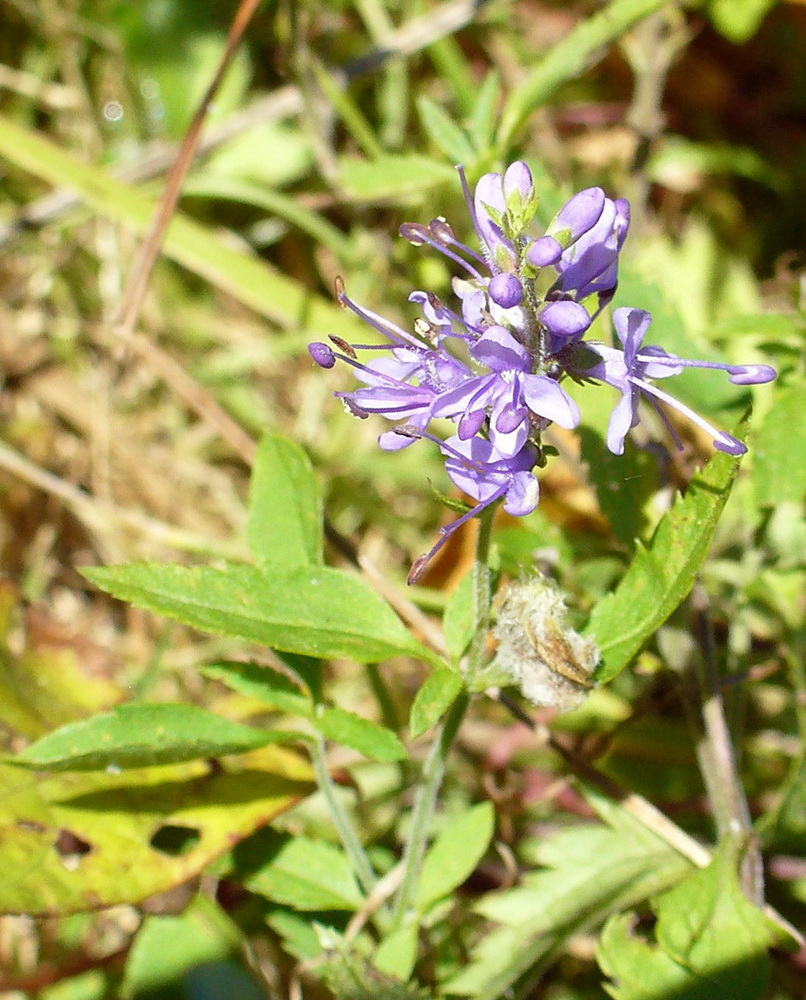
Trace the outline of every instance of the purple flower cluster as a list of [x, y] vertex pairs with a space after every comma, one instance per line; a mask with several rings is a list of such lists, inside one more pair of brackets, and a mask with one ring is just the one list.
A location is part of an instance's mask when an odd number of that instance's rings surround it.
[[[621, 455], [627, 433], [638, 421], [638, 401], [643, 396], [663, 418], [679, 447], [679, 441], [659, 406], [661, 402], [677, 409], [712, 434], [714, 447], [733, 455], [743, 454], [746, 447], [655, 386], [654, 380], [677, 374], [687, 366], [721, 368], [736, 385], [763, 383], [775, 378], [775, 370], [765, 365], [727, 365], [677, 358], [658, 346], [642, 346], [651, 314], [635, 308], [617, 308], [611, 318], [622, 349], [582, 338], [616, 293], [618, 257], [629, 227], [629, 203], [607, 198], [601, 188], [589, 188], [571, 197], [539, 238], [526, 234], [538, 204], [532, 177], [526, 163], [514, 162], [503, 175], [489, 172], [480, 179], [472, 196], [460, 169], [467, 206], [480, 244], [480, 254], [458, 241], [445, 219], [435, 219], [427, 226], [406, 222], [400, 234], [414, 245], [428, 245], [453, 261], [464, 273], [452, 280], [456, 304], [447, 304], [427, 291], [413, 291], [409, 297], [423, 313], [410, 332], [353, 302], [337, 282], [338, 300], [386, 338], [385, 344], [349, 344], [337, 337], [308, 347], [314, 362], [327, 369], [338, 359], [353, 367], [362, 387], [338, 394], [352, 414], [364, 418], [375, 413], [398, 423], [378, 439], [384, 450], [399, 450], [424, 437], [436, 442], [444, 455], [447, 474], [456, 486], [477, 501], [477, 506], [442, 530], [436, 545], [413, 565], [408, 582], [415, 582], [429, 559], [464, 521], [501, 499], [506, 512], [520, 517], [536, 509], [539, 486], [532, 469], [544, 463], [540, 434], [552, 423], [571, 429], [580, 422], [579, 408], [561, 384], [564, 378], [611, 385], [621, 393], [608, 424], [607, 447]], [[457, 433], [442, 441], [428, 431], [433, 419], [453, 420]], [[383, 350], [385, 355], [362, 363], [358, 353]]]

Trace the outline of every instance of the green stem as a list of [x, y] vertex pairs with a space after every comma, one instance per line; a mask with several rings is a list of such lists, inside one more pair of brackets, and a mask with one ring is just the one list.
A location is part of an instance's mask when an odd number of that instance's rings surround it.
[[430, 827], [439, 791], [444, 776], [447, 757], [469, 703], [467, 694], [461, 693], [440, 724], [437, 737], [424, 764], [411, 819], [411, 828], [403, 859], [404, 871], [393, 914], [393, 928], [399, 927], [415, 897]]
[[759, 906], [764, 904], [763, 866], [757, 842], [754, 837], [750, 811], [739, 773], [732, 736], [726, 720], [716, 656], [712, 625], [708, 612], [708, 601], [705, 592], [697, 585], [692, 594], [692, 604], [697, 614], [697, 637], [699, 641], [701, 656], [692, 658], [700, 688], [702, 733], [697, 742], [696, 753], [708, 797], [713, 811], [719, 837], [734, 836], [742, 837], [748, 845], [741, 863], [740, 877], [744, 895]]
[[491, 575], [489, 567], [489, 555], [493, 520], [496, 503], [483, 511], [478, 518], [479, 525], [476, 546], [476, 556], [473, 570], [474, 576], [474, 636], [469, 651], [466, 674], [469, 683], [483, 666], [486, 655], [486, 645], [490, 622], [491, 588]]
[[[441, 722], [436, 739], [425, 761], [413, 808], [410, 831], [403, 858], [404, 873], [397, 896], [393, 917], [393, 928], [401, 925], [415, 898], [430, 828], [449, 753], [469, 704], [469, 697], [464, 691], [457, 698]], [[489, 556], [494, 506], [480, 513], [474, 569], [474, 635], [468, 657], [467, 677], [472, 678], [483, 665], [490, 622], [491, 580], [489, 566]]]
[[324, 799], [340, 840], [364, 893], [369, 896], [377, 884], [377, 877], [359, 839], [352, 822], [337, 793], [327, 765], [324, 740], [319, 736], [311, 747], [311, 755], [318, 787]]

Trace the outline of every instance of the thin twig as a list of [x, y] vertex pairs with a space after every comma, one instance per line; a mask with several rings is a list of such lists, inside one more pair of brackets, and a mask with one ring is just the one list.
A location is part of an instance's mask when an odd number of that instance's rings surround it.
[[703, 589], [697, 585], [692, 594], [692, 605], [696, 613], [696, 635], [702, 657], [694, 657], [702, 704], [701, 711], [703, 732], [697, 746], [697, 755], [719, 835], [739, 837], [747, 846], [741, 863], [740, 876], [745, 895], [760, 907], [764, 902], [763, 864], [752, 822], [749, 808], [737, 766], [732, 737], [726, 721], [720, 680], [717, 668], [712, 624], [708, 611], [708, 599]]
[[149, 517], [137, 511], [120, 507], [98, 500], [83, 490], [66, 482], [54, 474], [40, 467], [4, 443], [0, 443], [0, 467], [47, 494], [57, 497], [69, 507], [80, 521], [93, 531], [108, 530], [113, 525], [125, 526], [172, 548], [185, 551], [224, 555], [231, 558], [244, 554], [238, 545], [218, 542]]
[[653, 144], [663, 131], [664, 123], [662, 108], [663, 94], [667, 76], [678, 55], [690, 38], [682, 12], [669, 5], [640, 22], [623, 39], [621, 45], [633, 71], [635, 79], [634, 93], [625, 119], [636, 134], [637, 142], [632, 168], [633, 190], [628, 199], [636, 216], [641, 217], [645, 210], [649, 192], [649, 182], [644, 169]]
[[[376, 46], [340, 70], [330, 70], [343, 85], [357, 77], [376, 70], [380, 65], [397, 56], [415, 54], [442, 38], [458, 31], [473, 21], [487, 0], [451, 0], [414, 19], [389, 34], [381, 46]], [[298, 116], [303, 110], [303, 98], [298, 87], [289, 84], [256, 100], [248, 107], [233, 114], [225, 121], [212, 127], [199, 139], [196, 150], [198, 156], [205, 155], [230, 139], [257, 125]], [[12, 238], [24, 227], [46, 225], [82, 203], [82, 198], [70, 189], [58, 188], [27, 206], [11, 224], [0, 227], [0, 246]], [[168, 170], [176, 161], [180, 149], [176, 145], [158, 142], [147, 145], [139, 162], [110, 170], [114, 177], [129, 183], [140, 183], [154, 178]]]
[[121, 301], [118, 328], [122, 335], [130, 334], [134, 331], [143, 298], [167, 228], [179, 198], [182, 184], [196, 152], [203, 124], [218, 88], [246, 29], [261, 0], [242, 0], [232, 22], [225, 47], [212, 81], [203, 97], [181, 144], [179, 153], [166, 179], [165, 186], [155, 216], [134, 260]]

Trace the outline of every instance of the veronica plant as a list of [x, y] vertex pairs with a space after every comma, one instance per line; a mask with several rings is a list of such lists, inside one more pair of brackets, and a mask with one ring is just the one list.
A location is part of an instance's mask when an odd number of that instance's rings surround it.
[[[732, 365], [678, 358], [657, 346], [641, 346], [652, 317], [645, 310], [617, 308], [611, 316], [620, 347], [585, 338], [593, 322], [612, 300], [617, 288], [619, 254], [629, 229], [629, 204], [622, 199], [610, 200], [598, 186], [574, 194], [539, 237], [530, 234], [538, 200], [528, 165], [516, 160], [503, 174], [485, 173], [472, 195], [461, 167], [459, 172], [479, 251], [460, 242], [445, 219], [401, 225], [400, 234], [414, 245], [431, 247], [450, 259], [463, 273], [453, 278], [454, 301], [445, 303], [428, 291], [414, 290], [409, 297], [423, 312], [410, 332], [354, 302], [337, 281], [337, 300], [384, 336], [388, 344], [351, 344], [331, 336], [335, 349], [320, 341], [309, 346], [314, 362], [329, 369], [339, 360], [353, 367], [362, 387], [337, 393], [352, 414], [363, 419], [375, 413], [395, 422], [394, 428], [379, 435], [379, 446], [388, 451], [405, 448], [420, 438], [436, 442], [445, 458], [446, 471], [453, 483], [476, 502], [476, 506], [442, 530], [433, 548], [414, 562], [408, 580], [416, 583], [430, 559], [464, 521], [502, 500], [505, 512], [520, 517], [535, 510], [540, 492], [533, 470], [546, 464], [541, 435], [552, 422], [570, 430], [580, 423], [579, 408], [563, 387], [564, 380], [610, 385], [622, 393], [609, 420], [607, 447], [616, 454], [623, 453], [626, 434], [640, 419], [638, 403], [644, 398], [660, 416], [678, 448], [682, 446], [662, 407], [672, 407], [708, 431], [716, 449], [738, 457], [747, 447], [653, 384], [690, 366], [723, 369], [735, 385], [766, 383], [776, 376], [767, 364]], [[441, 441], [430, 427], [437, 417], [454, 421], [457, 433]], [[388, 352], [369, 361], [359, 361], [359, 352]]]

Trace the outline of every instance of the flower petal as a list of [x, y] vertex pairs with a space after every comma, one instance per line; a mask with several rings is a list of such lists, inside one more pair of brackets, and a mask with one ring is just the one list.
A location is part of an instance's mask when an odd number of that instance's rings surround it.
[[560, 385], [555, 380], [543, 375], [524, 375], [523, 380], [523, 396], [531, 411], [550, 420], [567, 429], [572, 429], [578, 425], [580, 418], [579, 410], [576, 404]]

